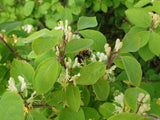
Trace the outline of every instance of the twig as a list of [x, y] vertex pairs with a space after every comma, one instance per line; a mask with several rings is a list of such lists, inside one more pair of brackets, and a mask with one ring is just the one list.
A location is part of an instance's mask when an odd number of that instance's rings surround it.
[[1, 37], [0, 36], [0, 40], [6, 45], [6, 48], [7, 46], [11, 53], [12, 53], [21, 60], [24, 60], [28, 62], [31, 62], [31, 60], [26, 59], [17, 54], [16, 51], [13, 50], [5, 40]]

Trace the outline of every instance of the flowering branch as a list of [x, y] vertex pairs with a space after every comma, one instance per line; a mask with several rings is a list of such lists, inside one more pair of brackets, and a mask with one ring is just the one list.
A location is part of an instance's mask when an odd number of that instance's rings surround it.
[[12, 53], [21, 60], [24, 60], [28, 62], [31, 62], [31, 60], [26, 59], [17, 54], [16, 51], [14, 51], [4, 39], [0, 36], [0, 40], [6, 45], [6, 48], [7, 46], [11, 53]]

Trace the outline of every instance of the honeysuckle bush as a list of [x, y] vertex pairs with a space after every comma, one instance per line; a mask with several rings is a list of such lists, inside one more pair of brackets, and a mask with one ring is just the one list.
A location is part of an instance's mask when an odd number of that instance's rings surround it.
[[[100, 32], [92, 28], [97, 26], [98, 23], [95, 16], [90, 17], [84, 16], [79, 17], [76, 27], [71, 24], [72, 20], [68, 19], [61, 19], [58, 23], [49, 29], [45, 28], [35, 32], [33, 26], [28, 24], [21, 26], [18, 22], [4, 23], [0, 25], [1, 32], [0, 37], [0, 96], [0, 119], [5, 120], [48, 120], [101, 120], [106, 119], [111, 120], [146, 119], [144, 120], [160, 119], [160, 97], [159, 90], [160, 80], [157, 74], [150, 70], [148, 73], [144, 73], [143, 69], [138, 59], [134, 55], [138, 53], [141, 58], [146, 62], [160, 56], [159, 44], [160, 40], [159, 30], [160, 26], [160, 14], [159, 10], [160, 6], [160, 1], [147, 0], [133, 1], [129, 0], [125, 1], [122, 0], [120, 3], [125, 3], [127, 9], [125, 12], [127, 21], [122, 24], [131, 27], [124, 29], [126, 33], [122, 40], [118, 38], [112, 41], [115, 41], [114, 45], [110, 45], [104, 35]], [[141, 79], [146, 77], [145, 75], [150, 75], [151, 80]], [[83, 55], [83, 51], [88, 52], [87, 56]], [[20, 34], [13, 32], [17, 30], [22, 32]], [[100, 2], [101, 6], [101, 10], [104, 5]], [[28, 3], [28, 7], [33, 7]], [[118, 3], [115, 3], [112, 7], [116, 8], [114, 5]], [[30, 16], [33, 11], [31, 9]], [[34, 4], [33, 1], [28, 1]], [[25, 34], [22, 34], [25, 30]]]

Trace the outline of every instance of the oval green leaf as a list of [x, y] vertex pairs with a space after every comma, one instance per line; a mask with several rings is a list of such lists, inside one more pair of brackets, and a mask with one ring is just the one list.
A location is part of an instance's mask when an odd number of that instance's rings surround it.
[[85, 107], [81, 108], [83, 109], [85, 117], [85, 120], [99, 120], [100, 116], [98, 112], [97, 113], [96, 109], [89, 107]]
[[101, 32], [93, 30], [82, 30], [84, 31], [80, 31], [80, 34], [85, 38], [92, 39], [94, 42], [91, 47], [92, 48], [96, 50], [97, 51], [104, 52], [104, 46], [107, 41], [105, 37]]
[[27, 1], [27, 2], [24, 6], [24, 12], [25, 16], [28, 16], [32, 13], [35, 3], [34, 1]]
[[142, 8], [131, 8], [125, 11], [127, 17], [131, 22], [132, 23], [139, 27], [143, 27], [146, 28], [150, 26], [152, 21], [151, 18], [151, 17], [147, 11], [146, 11]]
[[104, 64], [100, 62], [95, 62], [93, 63], [92, 63], [88, 65], [83, 67], [80, 71], [80, 77], [76, 80], [77, 84], [84, 85], [90, 85], [95, 84], [100, 77], [105, 73], [105, 70], [106, 68]]
[[23, 104], [23, 102], [20, 96], [16, 93], [10, 92], [6, 92], [6, 94], [5, 92], [1, 98], [0, 103], [0, 119], [3, 120], [24, 120]]
[[77, 112], [72, 111], [69, 109], [65, 109], [61, 111], [59, 118], [59, 120], [85, 120], [85, 118], [83, 110], [81, 109]]
[[24, 43], [29, 43], [36, 39], [40, 37], [48, 36], [50, 33], [51, 32], [47, 29], [42, 29], [42, 30], [35, 32], [26, 38], [24, 39]]
[[143, 117], [137, 114], [133, 113], [121, 113], [119, 114], [118, 114], [109, 118], [108, 120], [142, 120], [143, 118]]
[[96, 95], [96, 96], [99, 100], [104, 101], [107, 99], [110, 92], [110, 87], [108, 82], [106, 81], [108, 80], [100, 79], [93, 85], [93, 89]]
[[77, 112], [79, 110], [81, 102], [81, 98], [79, 88], [76, 86], [69, 85], [68, 87], [67, 85], [66, 92], [66, 100], [69, 107], [72, 111], [76, 111]]
[[54, 47], [57, 43], [59, 39], [57, 37], [51, 36], [53, 37], [40, 37], [34, 40], [32, 44], [32, 47], [35, 53], [38, 54], [38, 55], [43, 53], [49, 50]]
[[10, 72], [10, 76], [14, 78], [15, 82], [19, 82], [18, 77], [18, 76], [22, 76], [24, 78], [25, 82], [28, 82], [33, 83], [34, 70], [32, 66], [28, 63], [27, 62], [15, 59], [14, 59], [12, 63], [12, 66]]
[[160, 55], [160, 45], [159, 47], [160, 43], [160, 35], [157, 33], [153, 31], [151, 34], [149, 42], [149, 47], [152, 53], [153, 53], [158, 56]]
[[33, 86], [37, 93], [38, 94], [40, 94], [48, 92], [52, 87], [57, 78], [58, 72], [58, 62], [53, 58], [49, 58], [45, 60], [40, 64], [39, 64], [36, 70], [34, 78]]
[[121, 49], [119, 50], [122, 52], [135, 52], [139, 50], [140, 46], [140, 38], [137, 34], [133, 33], [128, 33], [128, 35], [127, 33], [123, 39], [123, 45]]
[[91, 17], [81, 16], [78, 21], [78, 26], [77, 26], [79, 30], [83, 29], [97, 26], [97, 22], [96, 17]]
[[121, 57], [123, 65], [123, 66], [125, 70], [129, 81], [135, 86], [139, 86], [142, 78], [142, 72], [141, 67], [137, 60], [135, 58], [127, 56], [123, 56]]
[[128, 106], [135, 111], [138, 109], [138, 100], [137, 99], [140, 93], [144, 93], [145, 95], [148, 94], [146, 91], [140, 88], [130, 88], [126, 90], [125, 93], [125, 100]]
[[107, 119], [112, 116], [114, 115], [114, 111], [116, 111], [115, 106], [111, 103], [107, 102], [102, 105], [101, 106], [100, 104], [99, 111], [102, 115], [103, 117]]
[[87, 48], [91, 46], [93, 44], [93, 40], [89, 39], [75, 39], [71, 40], [71, 42], [67, 43], [66, 49], [66, 53], [74, 53]]

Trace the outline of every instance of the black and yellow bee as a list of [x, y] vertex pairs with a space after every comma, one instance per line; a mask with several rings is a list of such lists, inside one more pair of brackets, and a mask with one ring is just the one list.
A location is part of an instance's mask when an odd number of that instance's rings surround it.
[[91, 55], [91, 51], [90, 51], [86, 49], [79, 51], [77, 55], [76, 54], [75, 59], [77, 57], [78, 58], [78, 62], [81, 63], [83, 63], [86, 58], [89, 59]]

